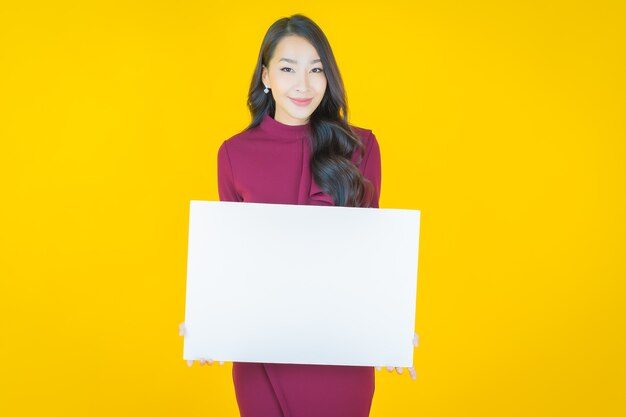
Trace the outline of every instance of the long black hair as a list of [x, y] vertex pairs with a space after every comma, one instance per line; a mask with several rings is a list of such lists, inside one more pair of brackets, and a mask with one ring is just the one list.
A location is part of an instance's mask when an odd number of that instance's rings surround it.
[[[343, 82], [330, 45], [325, 35], [318, 25], [309, 18], [299, 13], [291, 16], [279, 19], [270, 26], [263, 40], [249, 90], [247, 103], [252, 116], [252, 122], [244, 130], [252, 129], [260, 124], [266, 114], [275, 115], [275, 101], [271, 94], [264, 93], [265, 86], [262, 81], [262, 65], [267, 67], [274, 53], [275, 47], [284, 36], [297, 35], [308, 40], [315, 48], [319, 54], [327, 81], [326, 91], [319, 105], [310, 117], [312, 151], [310, 164], [313, 177], [318, 186], [332, 197], [337, 206], [370, 207], [374, 193], [374, 185], [357, 169], [364, 155], [365, 149], [361, 139], [348, 123], [348, 109]], [[360, 154], [355, 165], [351, 160], [353, 153], [358, 147]]]

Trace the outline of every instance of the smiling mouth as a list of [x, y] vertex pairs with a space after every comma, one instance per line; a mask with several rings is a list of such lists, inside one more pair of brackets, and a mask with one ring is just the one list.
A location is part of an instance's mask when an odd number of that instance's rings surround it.
[[296, 106], [303, 107], [307, 107], [312, 102], [312, 98], [306, 99], [296, 99], [289, 97]]

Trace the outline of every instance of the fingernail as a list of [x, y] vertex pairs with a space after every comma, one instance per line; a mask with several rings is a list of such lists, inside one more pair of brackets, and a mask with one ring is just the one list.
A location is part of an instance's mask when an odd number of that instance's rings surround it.
[[193, 360], [188, 360], [187, 363], [190, 368], [193, 364]]
[[222, 361], [219, 362], [221, 366], [222, 365], [225, 363]]
[[403, 373], [403, 369], [401, 368], [396, 368], [398, 374], [402, 374]]
[[381, 369], [381, 367], [377, 367], [379, 366], [375, 367], [377, 371], [380, 371]]

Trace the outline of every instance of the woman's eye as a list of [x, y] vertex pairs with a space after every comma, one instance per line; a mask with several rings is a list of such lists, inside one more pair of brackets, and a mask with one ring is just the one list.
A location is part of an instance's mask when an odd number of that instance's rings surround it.
[[[280, 69], [280, 70], [284, 72], [289, 72], [293, 69], [289, 67], [284, 67]], [[314, 68], [312, 71], [316, 73], [320, 73], [323, 72], [323, 69], [318, 67], [319, 68]], [[317, 70], [319, 71], [316, 71]]]

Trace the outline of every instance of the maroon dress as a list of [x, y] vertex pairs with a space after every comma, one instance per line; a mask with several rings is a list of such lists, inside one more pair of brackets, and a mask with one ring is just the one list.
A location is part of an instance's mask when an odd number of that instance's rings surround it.
[[[320, 189], [313, 179], [310, 166], [311, 144], [309, 138], [310, 124], [294, 126], [284, 124], [266, 115], [261, 124], [253, 129], [239, 133], [224, 141], [218, 150], [218, 187], [220, 201], [310, 205], [334, 205], [331, 196]], [[232, 374], [239, 410], [242, 417], [365, 417], [369, 415], [375, 387], [375, 369], [370, 366], [349, 366], [234, 362]], [[376, 193], [371, 206], [378, 208], [381, 183], [381, 162], [379, 145], [371, 130], [352, 126], [362, 139], [366, 148], [365, 155], [359, 169], [374, 184]], [[356, 163], [359, 152], [357, 148], [352, 159]]]

